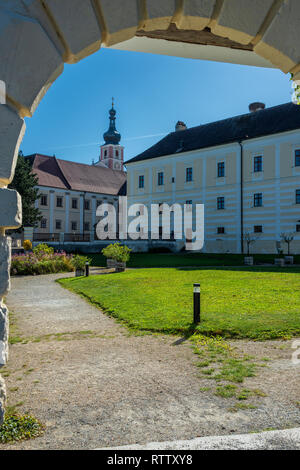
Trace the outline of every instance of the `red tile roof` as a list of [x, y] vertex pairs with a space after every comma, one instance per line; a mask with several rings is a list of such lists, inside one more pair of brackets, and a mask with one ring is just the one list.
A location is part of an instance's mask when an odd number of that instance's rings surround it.
[[36, 154], [24, 157], [32, 164], [33, 171], [37, 175], [40, 186], [44, 186], [68, 190], [116, 195], [126, 195], [126, 173], [122, 171], [114, 170], [99, 166], [84, 164], [58, 159], [54, 156], [50, 156]]

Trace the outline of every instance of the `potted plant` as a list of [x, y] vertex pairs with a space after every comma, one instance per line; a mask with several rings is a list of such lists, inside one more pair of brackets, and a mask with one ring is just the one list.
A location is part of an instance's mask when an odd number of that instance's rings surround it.
[[125, 245], [123, 246], [119, 245], [117, 249], [116, 260], [117, 261], [116, 268], [116, 272], [121, 272], [125, 271], [126, 267], [126, 263], [128, 262], [130, 257], [130, 253], [131, 249], [130, 249]]
[[117, 264], [116, 260], [112, 259], [113, 258], [108, 258], [107, 261], [107, 268], [109, 269], [116, 268], [116, 262]]
[[120, 245], [120, 243], [117, 243], [109, 245], [102, 250], [102, 254], [107, 258], [107, 268], [115, 268], [116, 272], [121, 272], [126, 270], [126, 264], [129, 260], [130, 256], [130, 251], [131, 251], [128, 247], [124, 245]]
[[75, 255], [72, 259], [72, 264], [75, 270], [75, 277], [84, 276], [85, 272], [84, 270], [85, 268], [86, 262], [88, 262], [89, 261], [87, 257], [83, 256]]
[[116, 260], [114, 257], [114, 255], [116, 251], [113, 244], [111, 244], [104, 248], [101, 252], [106, 258], [107, 266], [108, 269], [116, 268]]

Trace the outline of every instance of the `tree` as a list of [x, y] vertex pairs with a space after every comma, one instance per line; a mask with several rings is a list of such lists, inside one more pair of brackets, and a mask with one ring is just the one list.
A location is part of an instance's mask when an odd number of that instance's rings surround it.
[[21, 228], [22, 231], [24, 226], [29, 226], [36, 227], [42, 216], [38, 208], [35, 207], [35, 201], [40, 197], [38, 189], [36, 187], [38, 184], [38, 178], [32, 171], [30, 163], [26, 161], [21, 151], [18, 157], [14, 178], [12, 182], [8, 187], [17, 191], [20, 195], [22, 199], [22, 204], [23, 224]]
[[282, 233], [281, 236], [282, 241], [286, 243], [288, 246], [288, 255], [290, 255], [290, 245], [293, 240], [294, 240], [294, 236], [293, 233]]
[[251, 232], [246, 232], [243, 237], [245, 242], [246, 242], [247, 246], [247, 256], [251, 255], [250, 254], [250, 245], [256, 242], [257, 238], [258, 237], [252, 237], [250, 233]]

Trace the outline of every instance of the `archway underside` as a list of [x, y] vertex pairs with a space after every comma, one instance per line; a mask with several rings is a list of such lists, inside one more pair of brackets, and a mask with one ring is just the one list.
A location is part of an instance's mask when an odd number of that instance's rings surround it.
[[[64, 63], [75, 63], [98, 50], [102, 46], [115, 46], [136, 36], [177, 41], [201, 46], [227, 48], [254, 54], [267, 64], [280, 69], [285, 73], [294, 73], [294, 80], [300, 80], [300, 43], [299, 38], [300, 0], [109, 0], [7, 0], [0, 5], [0, 79], [6, 85], [6, 105], [0, 105], [0, 253], [0, 300], [4, 297], [9, 287], [9, 242], [5, 235], [5, 229], [18, 227], [21, 222], [21, 201], [16, 192], [6, 189], [13, 176], [18, 152], [25, 130], [24, 117], [31, 117], [45, 93], [63, 70]], [[7, 357], [8, 320], [5, 306], [0, 301], [0, 367], [5, 364]], [[4, 387], [0, 378], [0, 423], [3, 413]], [[211, 60], [223, 60], [215, 57]]]

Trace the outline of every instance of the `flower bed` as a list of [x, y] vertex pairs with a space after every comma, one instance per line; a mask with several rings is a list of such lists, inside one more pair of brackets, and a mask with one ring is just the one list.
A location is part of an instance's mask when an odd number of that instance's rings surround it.
[[38, 256], [34, 253], [30, 253], [22, 254], [12, 256], [11, 267], [11, 275], [33, 275], [54, 273], [63, 272], [69, 272], [74, 271], [74, 267], [72, 263], [73, 255], [68, 255], [64, 252], [60, 252], [49, 254], [45, 254], [42, 256]]
[[80, 265], [84, 266], [87, 259], [86, 257], [77, 255], [67, 255], [65, 251], [54, 252], [54, 249], [44, 244], [40, 244], [33, 249], [33, 252], [29, 252], [22, 254], [13, 255], [11, 262], [11, 275], [34, 275], [64, 272], [72, 272]]

